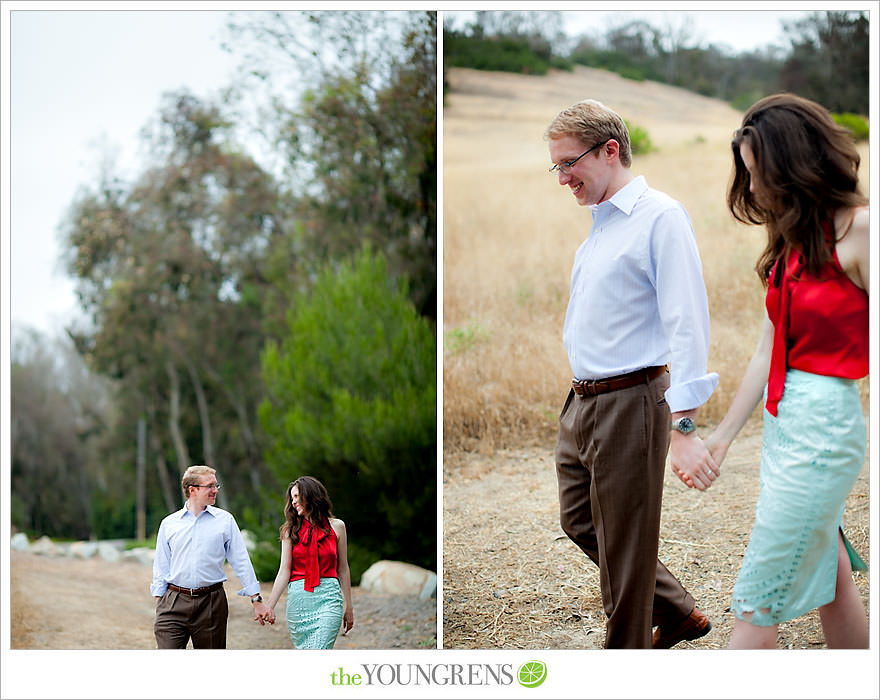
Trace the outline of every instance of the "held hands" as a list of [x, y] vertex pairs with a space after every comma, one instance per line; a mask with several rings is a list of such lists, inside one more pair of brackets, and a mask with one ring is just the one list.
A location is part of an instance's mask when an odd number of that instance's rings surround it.
[[706, 447], [717, 465], [720, 466], [725, 458], [731, 443], [722, 441], [718, 436], [717, 430], [705, 439], [705, 443]]
[[[720, 473], [720, 461], [716, 460], [715, 456], [705, 443], [695, 434], [684, 435], [674, 430], [671, 437], [670, 456], [670, 465], [672, 470], [686, 486], [703, 491], [709, 488]], [[719, 454], [722, 459], [724, 454]]]
[[254, 621], [259, 621], [261, 625], [265, 625], [265, 623], [274, 624], [275, 620], [275, 614], [273, 609], [260, 602], [256, 602], [253, 604], [254, 608]]

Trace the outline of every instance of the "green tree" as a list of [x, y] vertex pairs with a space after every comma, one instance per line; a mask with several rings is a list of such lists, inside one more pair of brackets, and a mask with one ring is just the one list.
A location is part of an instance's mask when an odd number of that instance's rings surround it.
[[408, 298], [405, 283], [390, 280], [384, 257], [365, 250], [353, 261], [325, 267], [311, 291], [298, 296], [288, 315], [288, 333], [281, 344], [269, 343], [261, 361], [267, 396], [258, 413], [269, 442], [267, 460], [279, 481], [285, 484], [302, 475], [312, 475], [326, 484], [337, 513], [347, 524], [353, 547], [369, 550], [377, 558], [401, 559], [436, 569], [436, 338], [431, 323], [419, 315]]
[[[271, 149], [285, 155], [285, 180], [298, 201], [296, 215], [307, 243], [305, 250], [316, 269], [329, 258], [343, 258], [366, 241], [386, 255], [392, 275], [408, 278], [410, 296], [421, 314], [436, 318], [436, 169], [436, 12], [339, 11], [246, 13], [230, 22], [230, 51], [246, 45], [242, 85], [258, 80], [269, 94], [262, 111]], [[253, 111], [250, 91], [246, 111]]]
[[833, 112], [851, 112], [867, 116], [869, 109], [869, 28], [867, 14], [862, 11], [828, 11], [813, 13], [803, 19], [783, 25], [791, 41], [791, 51], [782, 69], [780, 80], [783, 88], [819, 102]]
[[[108, 383], [92, 376], [69, 342], [49, 338], [34, 330], [14, 328], [11, 351], [11, 522], [17, 529], [58, 537], [86, 539], [99, 533], [101, 525], [112, 527], [121, 523], [98, 523], [102, 508], [95, 501], [96, 491], [107, 482], [100, 457], [102, 434], [114, 418]], [[133, 525], [134, 510], [122, 524], [123, 528]]]

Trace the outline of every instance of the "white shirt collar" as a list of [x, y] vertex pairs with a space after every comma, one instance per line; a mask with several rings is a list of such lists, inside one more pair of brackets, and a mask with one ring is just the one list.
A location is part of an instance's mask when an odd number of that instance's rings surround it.
[[630, 215], [637, 201], [648, 188], [646, 181], [644, 176], [641, 175], [636, 177], [615, 193], [612, 197], [598, 205], [593, 205], [592, 209], [595, 212], [600, 207], [606, 204], [612, 205], [626, 215]]
[[[186, 517], [187, 513], [191, 516], [196, 517], [194, 513], [190, 510], [186, 503], [179, 513], [181, 518]], [[216, 507], [211, 505], [207, 505], [204, 512], [208, 512], [213, 516], [217, 515], [214, 512]]]

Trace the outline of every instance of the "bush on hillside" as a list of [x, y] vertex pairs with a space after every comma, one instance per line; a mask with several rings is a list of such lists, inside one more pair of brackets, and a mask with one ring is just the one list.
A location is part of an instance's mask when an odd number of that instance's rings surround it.
[[633, 155], [642, 155], [650, 153], [657, 150], [653, 144], [648, 133], [644, 128], [637, 126], [631, 124], [628, 120], [624, 120], [630, 135], [631, 150]]
[[444, 61], [448, 66], [539, 75], [546, 75], [551, 67], [564, 70], [572, 70], [573, 66], [571, 62], [557, 56], [553, 56], [548, 50], [538, 51], [534, 48], [527, 37], [504, 36], [494, 37], [467, 36], [458, 32], [444, 31]]
[[859, 115], [851, 113], [844, 113], [838, 114], [836, 113], [832, 115], [835, 122], [851, 131], [856, 141], [861, 141], [868, 140], [869, 134], [869, 125], [867, 119]]

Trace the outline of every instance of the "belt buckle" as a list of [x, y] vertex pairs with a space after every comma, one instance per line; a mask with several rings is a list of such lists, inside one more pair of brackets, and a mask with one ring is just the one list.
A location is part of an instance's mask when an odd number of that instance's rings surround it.
[[597, 380], [580, 380], [578, 381], [573, 381], [573, 387], [577, 395], [582, 396], [596, 396], [597, 394], [596, 388]]

